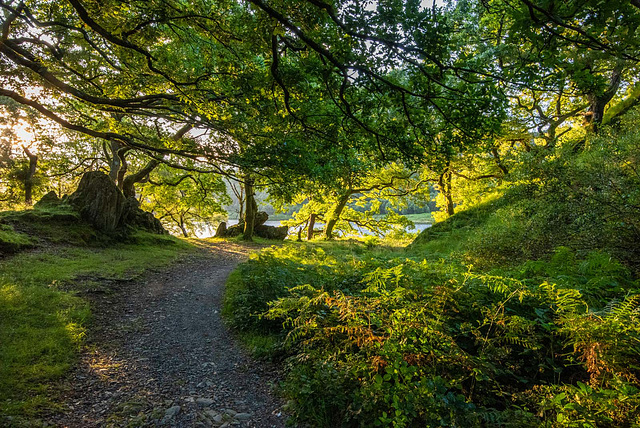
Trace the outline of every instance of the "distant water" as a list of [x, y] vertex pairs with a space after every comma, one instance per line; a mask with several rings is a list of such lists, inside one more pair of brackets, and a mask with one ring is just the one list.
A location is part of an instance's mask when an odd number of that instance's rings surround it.
[[[217, 225], [213, 227], [204, 224], [197, 234], [197, 238], [207, 238], [215, 235]], [[354, 226], [358, 231], [347, 236], [370, 236], [375, 234], [369, 230], [363, 229], [357, 226]], [[407, 229], [408, 232], [420, 232], [432, 226], [428, 223], [415, 223], [415, 229]], [[280, 226], [282, 222], [275, 220], [268, 220], [264, 225], [273, 226]], [[238, 223], [238, 219], [232, 219], [227, 221], [227, 226], [229, 227]], [[318, 231], [324, 225], [321, 223], [316, 223]], [[290, 228], [290, 234], [293, 233]]]

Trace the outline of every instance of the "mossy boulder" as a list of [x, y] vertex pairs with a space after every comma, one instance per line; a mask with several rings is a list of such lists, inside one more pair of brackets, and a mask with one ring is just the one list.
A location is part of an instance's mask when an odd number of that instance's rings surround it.
[[41, 198], [34, 206], [35, 209], [58, 205], [62, 202], [55, 191], [50, 191]]
[[22, 212], [21, 216], [33, 216], [35, 220], [40, 219], [44, 216], [51, 216], [51, 221], [64, 222], [77, 222], [81, 220], [89, 224], [96, 230], [106, 234], [117, 235], [125, 233], [131, 228], [140, 229], [159, 234], [167, 234], [160, 221], [151, 214], [140, 209], [138, 201], [134, 198], [126, 198], [122, 192], [107, 175], [99, 171], [91, 171], [84, 174], [76, 190], [73, 194], [59, 198], [55, 192], [49, 192], [34, 206], [34, 210]]
[[258, 236], [266, 239], [277, 240], [283, 240], [287, 237], [289, 228], [286, 226], [275, 226], [259, 225], [254, 227], [254, 233]]
[[140, 229], [157, 234], [168, 234], [168, 233], [160, 221], [151, 213], [140, 209], [138, 201], [135, 198], [131, 197], [126, 199], [121, 222], [124, 226], [128, 226]]
[[91, 171], [84, 174], [75, 192], [68, 197], [69, 204], [75, 208], [80, 214], [83, 219], [91, 224], [97, 229], [104, 232], [113, 232], [121, 226], [121, 222], [125, 208], [126, 199], [123, 194], [106, 174], [99, 171]]

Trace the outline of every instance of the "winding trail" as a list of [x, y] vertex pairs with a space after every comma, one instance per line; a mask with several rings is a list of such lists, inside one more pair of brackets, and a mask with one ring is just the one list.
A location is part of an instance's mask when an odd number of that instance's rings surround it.
[[87, 348], [78, 367], [73, 370], [62, 387], [63, 412], [48, 417], [47, 422], [56, 426], [77, 427], [161, 426], [180, 427], [208, 426], [285, 427], [285, 417], [280, 411], [282, 404], [271, 392], [271, 387], [278, 379], [278, 371], [267, 363], [253, 361], [239, 345], [221, 320], [220, 313], [225, 282], [231, 271], [246, 258], [252, 248], [235, 243], [199, 241], [200, 250], [171, 267], [149, 273], [134, 281], [109, 284], [115, 293], [87, 295], [92, 304], [93, 319]]

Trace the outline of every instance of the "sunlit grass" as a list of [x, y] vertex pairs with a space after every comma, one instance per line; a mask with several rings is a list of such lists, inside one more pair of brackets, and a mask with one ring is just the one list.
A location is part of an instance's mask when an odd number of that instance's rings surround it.
[[50, 388], [50, 381], [62, 375], [74, 361], [74, 355], [85, 333], [85, 328], [90, 312], [87, 303], [81, 299], [70, 294], [45, 287], [3, 282], [0, 288], [0, 318], [3, 324], [0, 333], [0, 410], [9, 414], [32, 415], [38, 411], [48, 395]]

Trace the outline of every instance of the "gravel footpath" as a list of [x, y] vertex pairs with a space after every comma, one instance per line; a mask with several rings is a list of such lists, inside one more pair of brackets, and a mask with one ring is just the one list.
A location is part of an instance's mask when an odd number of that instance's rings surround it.
[[47, 424], [70, 427], [149, 426], [186, 427], [200, 426], [284, 427], [286, 418], [280, 411], [282, 404], [271, 392], [271, 386], [279, 380], [277, 370], [267, 363], [253, 361], [238, 344], [221, 320], [220, 313], [225, 280], [239, 262], [245, 260], [251, 248], [234, 243], [201, 241], [201, 250], [168, 269], [148, 274], [136, 281], [111, 284], [117, 291], [112, 294], [93, 295], [87, 296], [92, 303], [93, 321], [87, 348], [80, 363], [63, 384], [63, 411], [48, 418]]

